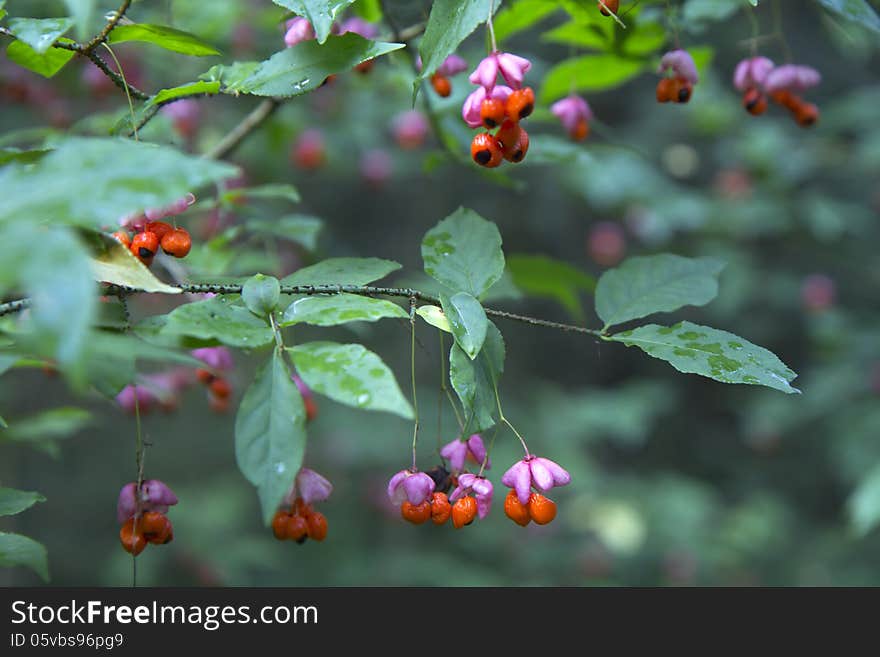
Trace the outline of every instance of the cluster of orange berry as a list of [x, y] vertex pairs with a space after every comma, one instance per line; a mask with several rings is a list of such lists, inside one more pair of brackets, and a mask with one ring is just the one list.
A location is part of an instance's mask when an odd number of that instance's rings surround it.
[[196, 370], [196, 379], [208, 388], [209, 403], [212, 410], [219, 412], [224, 412], [228, 410], [230, 396], [232, 392], [232, 388], [228, 380], [214, 374], [208, 370], [200, 368]]
[[320, 542], [326, 538], [328, 529], [327, 518], [313, 508], [312, 504], [328, 499], [333, 489], [332, 484], [320, 474], [303, 466], [297, 474], [293, 485], [286, 495], [281, 507], [277, 510], [272, 522], [273, 535], [279, 540], [292, 540], [301, 545], [308, 538]]
[[602, 15], [609, 16], [613, 13], [615, 16], [618, 12], [619, 8], [619, 0], [600, 0], [597, 4], [597, 6]]
[[805, 128], [818, 122], [819, 112], [817, 106], [802, 99], [799, 94], [818, 84], [821, 79], [819, 72], [808, 66], [787, 64], [777, 67], [766, 57], [757, 56], [741, 61], [734, 72], [734, 86], [743, 93], [743, 106], [752, 115], [760, 115], [767, 111], [768, 105], [768, 97], [778, 104], [788, 109], [797, 123]]
[[137, 484], [133, 482], [126, 485], [121, 489], [117, 505], [117, 518], [121, 525], [119, 536], [123, 549], [134, 556], [140, 555], [149, 543], [158, 545], [165, 544], [173, 540], [173, 529], [172, 524], [165, 514], [170, 506], [177, 504], [177, 498], [167, 485], [157, 479], [142, 482], [139, 491]]
[[179, 258], [185, 257], [190, 251], [192, 242], [190, 234], [183, 228], [176, 228], [165, 222], [159, 221], [145, 223], [143, 230], [136, 233], [133, 237], [126, 231], [118, 231], [113, 233], [113, 237], [127, 248], [146, 266], [150, 266], [160, 247], [167, 254]]
[[[471, 157], [478, 165], [490, 168], [498, 167], [504, 159], [516, 163], [521, 162], [526, 156], [529, 146], [529, 135], [519, 123], [533, 113], [535, 102], [534, 91], [529, 87], [522, 87], [524, 75], [532, 65], [527, 59], [508, 53], [494, 52], [482, 60], [468, 80], [479, 87], [467, 97], [462, 108], [462, 117], [470, 128], [498, 129], [494, 135], [490, 132], [479, 132], [471, 142]], [[509, 86], [496, 84], [499, 72]]]
[[510, 490], [505, 499], [504, 506], [505, 515], [520, 526], [526, 526], [532, 521], [540, 525], [548, 524], [556, 517], [557, 511], [556, 503], [539, 493], [532, 492], [529, 497], [528, 503], [524, 505], [520, 501], [515, 490]]
[[693, 93], [693, 87], [698, 81], [697, 69], [692, 57], [687, 51], [679, 49], [665, 53], [661, 60], [659, 72], [662, 76], [656, 88], [656, 100], [661, 103], [671, 102], [678, 103], [688, 103]]
[[278, 540], [292, 540], [300, 544], [304, 543], [308, 537], [316, 541], [322, 541], [327, 537], [328, 525], [325, 515], [313, 509], [311, 505], [305, 503], [302, 498], [298, 496], [291, 508], [279, 509], [274, 516], [272, 523], [273, 533]]

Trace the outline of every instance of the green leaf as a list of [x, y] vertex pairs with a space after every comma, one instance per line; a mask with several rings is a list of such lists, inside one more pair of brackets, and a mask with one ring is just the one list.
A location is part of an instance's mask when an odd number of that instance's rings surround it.
[[559, 9], [557, 4], [543, 0], [517, 0], [500, 10], [494, 18], [493, 24], [497, 42], [499, 43], [511, 36], [530, 27]]
[[423, 305], [416, 309], [416, 313], [428, 324], [446, 332], [452, 333], [452, 328], [442, 309], [434, 305]]
[[243, 285], [241, 297], [244, 304], [250, 311], [259, 317], [265, 318], [274, 311], [278, 304], [280, 296], [280, 284], [278, 279], [258, 273], [247, 280]]
[[45, 581], [49, 580], [47, 552], [43, 545], [25, 536], [10, 533], [0, 532], [0, 567], [26, 566], [34, 571]]
[[669, 312], [687, 305], [701, 306], [714, 299], [718, 291], [717, 277], [725, 264], [713, 258], [687, 258], [670, 254], [660, 254], [652, 256], [630, 258], [617, 268], [606, 271], [600, 278], [596, 288], [595, 304], [597, 313], [605, 324], [603, 328], [660, 312]]
[[163, 89], [158, 92], [146, 102], [146, 106], [156, 105], [183, 98], [196, 95], [214, 95], [219, 93], [221, 83], [217, 81], [210, 82], [206, 81], [200, 81], [171, 88]]
[[293, 301], [283, 313], [282, 326], [304, 323], [320, 326], [332, 326], [355, 321], [366, 321], [373, 322], [383, 318], [395, 318], [408, 319], [409, 315], [402, 307], [392, 302], [353, 294], [337, 294], [325, 296], [304, 296]]
[[816, 0], [819, 4], [828, 10], [846, 19], [862, 26], [875, 32], [880, 32], [880, 18], [875, 10], [864, 0]]
[[47, 78], [51, 78], [65, 66], [76, 53], [71, 50], [52, 48], [42, 55], [23, 42], [15, 40], [8, 45], [6, 53], [9, 60], [29, 70]]
[[273, 0], [274, 3], [288, 9], [297, 15], [309, 20], [315, 32], [317, 41], [322, 44], [328, 39], [334, 21], [339, 13], [354, 2], [354, 0]]
[[492, 0], [434, 0], [425, 30], [419, 45], [419, 50], [422, 62], [422, 70], [414, 85], [414, 94], [417, 92], [422, 80], [433, 74], [449, 55], [453, 54], [461, 43], [480, 25], [485, 23], [489, 15], [490, 7], [496, 8], [502, 3]]
[[294, 214], [296, 215], [287, 215], [280, 218], [266, 221], [260, 220], [251, 220], [244, 225], [248, 231], [255, 234], [272, 236], [301, 244], [306, 250], [313, 251], [317, 248], [318, 236], [323, 227], [323, 221], [319, 218], [306, 215]]
[[646, 61], [619, 57], [611, 54], [598, 54], [581, 56], [565, 60], [554, 66], [546, 73], [540, 92], [541, 103], [549, 103], [573, 92], [600, 91], [621, 85], [642, 72], [647, 66]]
[[613, 27], [606, 22], [596, 23], [583, 23], [578, 20], [571, 20], [541, 35], [541, 40], [546, 42], [562, 44], [581, 48], [597, 50], [607, 50], [611, 48], [611, 43], [614, 36]]
[[64, 0], [69, 13], [75, 22], [77, 38], [81, 41], [86, 41], [90, 34], [91, 26], [95, 11], [96, 0]]
[[166, 26], [149, 24], [130, 24], [126, 25], [119, 25], [109, 34], [108, 43], [113, 44], [128, 42], [140, 42], [149, 43], [170, 51], [191, 56], [201, 56], [220, 55], [219, 51], [192, 34]]
[[125, 139], [70, 137], [61, 141], [56, 149], [32, 166], [9, 165], [0, 170], [0, 223], [22, 217], [36, 223], [74, 223], [87, 226], [115, 225], [120, 217], [150, 208], [163, 207], [203, 186], [239, 175], [237, 167], [184, 153], [174, 148]]
[[604, 339], [623, 343], [627, 346], [637, 346], [651, 356], [668, 362], [676, 369], [682, 372], [699, 374], [724, 383], [737, 383], [766, 386], [789, 394], [801, 392], [789, 384], [797, 375], [768, 350], [753, 344], [734, 334], [716, 329], [685, 322], [669, 327], [652, 324], [609, 336]]
[[508, 257], [507, 267], [517, 288], [531, 296], [554, 299], [578, 320], [583, 320], [585, 317], [579, 294], [583, 292], [592, 292], [596, 285], [595, 278], [564, 262], [542, 255], [515, 254]]
[[484, 310], [477, 299], [465, 292], [461, 292], [450, 297], [444, 293], [440, 296], [442, 308], [452, 331], [455, 342], [468, 356], [472, 361], [476, 358], [482, 348], [488, 327], [488, 320]]
[[261, 504], [264, 521], [267, 525], [291, 486], [302, 463], [306, 439], [305, 422], [306, 416], [303, 401], [279, 350], [274, 350], [269, 360], [257, 373], [255, 379], [245, 392], [235, 420], [235, 452], [238, 465], [245, 477], [256, 487]]
[[78, 381], [81, 375], [82, 351], [96, 307], [96, 288], [86, 250], [73, 233], [63, 226], [56, 226], [49, 230], [29, 222], [0, 225], [0, 245], [40, 244], [40, 248], [35, 250], [14, 249], [5, 251], [0, 261], [0, 291], [14, 287], [24, 290], [34, 303], [25, 328], [27, 342], [42, 355], [54, 359], [74, 381]]
[[873, 530], [880, 522], [880, 464], [871, 469], [861, 481], [847, 502], [847, 509], [850, 520], [858, 533], [863, 536]]
[[408, 420], [413, 418], [413, 409], [402, 393], [392, 372], [379, 356], [358, 344], [341, 344], [330, 342], [309, 342], [288, 349], [298, 373], [311, 389], [336, 401], [353, 407], [368, 410], [387, 411]]
[[[232, 202], [242, 199], [275, 199], [286, 200], [292, 203], [298, 203], [301, 199], [299, 192], [293, 185], [282, 183], [272, 183], [254, 187], [244, 188], [234, 188], [223, 193], [222, 200]], [[297, 217], [303, 215], [292, 215]]]
[[382, 20], [383, 14], [380, 0], [355, 0], [352, 7], [353, 12], [358, 16], [369, 22], [376, 23]]
[[186, 336], [208, 340], [215, 340], [229, 346], [244, 348], [257, 348], [271, 343], [274, 339], [273, 332], [267, 321], [254, 315], [232, 295], [225, 295], [183, 305], [168, 314], [164, 325], [158, 333], [162, 336]]
[[42, 55], [64, 34], [74, 25], [74, 21], [68, 18], [47, 18], [43, 19], [27, 18], [12, 18], [8, 22], [10, 32], [18, 39], [32, 48], [34, 52]]
[[210, 82], [216, 81], [220, 82], [225, 93], [231, 93], [237, 95], [242, 92], [242, 85], [247, 78], [256, 70], [260, 63], [256, 61], [247, 61], [243, 62], [237, 62], [227, 65], [216, 65], [212, 67], [206, 72], [198, 77], [199, 79]]
[[45, 497], [36, 492], [30, 492], [0, 487], [0, 516], [4, 516], [15, 515], [29, 508], [39, 502], [46, 502]]
[[58, 448], [54, 441], [69, 438], [77, 434], [93, 423], [92, 414], [85, 409], [74, 407], [59, 407], [46, 410], [32, 416], [16, 420], [11, 427], [0, 435], [0, 442], [5, 441], [15, 443], [26, 444], [46, 452], [53, 456], [57, 456]]
[[428, 231], [423, 239], [421, 249], [425, 272], [454, 292], [465, 291], [478, 299], [502, 276], [504, 269], [504, 257], [501, 247], [501, 237], [496, 226], [469, 209], [460, 208]]
[[453, 345], [450, 352], [450, 381], [460, 400], [465, 412], [465, 434], [482, 431], [495, 425], [494, 415], [497, 410], [497, 403], [495, 389], [503, 371], [505, 355], [505, 345], [501, 334], [493, 323], [489, 322], [484, 344], [477, 359], [471, 360], [457, 344]]
[[51, 149], [37, 148], [24, 150], [16, 148], [10, 147], [0, 149], [0, 166], [10, 162], [15, 162], [23, 164], [31, 164], [39, 161], [42, 157], [51, 152]]
[[380, 279], [401, 268], [399, 263], [378, 258], [329, 258], [308, 267], [303, 268], [282, 279], [282, 284], [290, 286], [307, 285], [365, 285]]
[[321, 86], [329, 75], [347, 71], [363, 62], [402, 48], [405, 44], [374, 42], [350, 32], [342, 35], [329, 37], [323, 46], [314, 40], [305, 41], [276, 53], [257, 67], [250, 76], [237, 85], [238, 91], [259, 96], [289, 97], [305, 93]]
[[111, 236], [101, 233], [100, 237], [103, 249], [92, 257], [91, 264], [94, 280], [113, 284], [147, 292], [173, 294], [181, 294], [181, 289], [166, 284], [157, 279], [149, 269], [125, 247]]

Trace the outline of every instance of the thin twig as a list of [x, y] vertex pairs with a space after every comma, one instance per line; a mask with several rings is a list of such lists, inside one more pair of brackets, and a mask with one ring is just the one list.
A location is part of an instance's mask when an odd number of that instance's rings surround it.
[[275, 112], [282, 103], [281, 99], [271, 98], [266, 98], [258, 106], [242, 119], [240, 123], [212, 148], [205, 153], [204, 157], [210, 159], [221, 159], [236, 149], [241, 142]]
[[107, 39], [109, 35], [123, 17], [131, 4], [132, 0], [123, 0], [123, 2], [99, 34], [82, 47], [82, 54], [88, 54]]

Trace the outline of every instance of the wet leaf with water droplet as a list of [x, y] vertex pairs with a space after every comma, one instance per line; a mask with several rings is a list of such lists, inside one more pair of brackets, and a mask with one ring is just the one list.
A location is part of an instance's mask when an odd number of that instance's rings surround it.
[[298, 373], [313, 391], [325, 395], [338, 402], [358, 408], [391, 412], [407, 419], [413, 419], [413, 409], [403, 395], [392, 372], [379, 356], [358, 344], [342, 344], [330, 342], [309, 342], [288, 349]]
[[667, 327], [651, 324], [610, 336], [605, 339], [621, 342], [628, 346], [636, 346], [655, 358], [667, 361], [678, 370], [685, 373], [696, 373], [724, 383], [740, 383], [765, 386], [787, 393], [800, 393], [789, 384], [797, 375], [771, 352], [729, 332], [685, 322], [681, 322], [673, 326]]

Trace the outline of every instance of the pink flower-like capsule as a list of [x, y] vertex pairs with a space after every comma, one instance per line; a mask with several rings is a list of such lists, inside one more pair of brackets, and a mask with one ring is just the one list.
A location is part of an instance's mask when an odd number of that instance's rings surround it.
[[762, 89], [768, 76], [774, 68], [774, 63], [766, 57], [759, 56], [740, 61], [735, 70], [733, 79], [734, 87], [740, 91], [745, 91], [751, 88], [755, 88]]
[[290, 20], [286, 23], [286, 32], [284, 36], [284, 40], [287, 47], [291, 47], [301, 42], [311, 40], [316, 38], [314, 30], [311, 24], [307, 19], [301, 17], [297, 17]]
[[192, 193], [187, 193], [185, 196], [178, 199], [167, 206], [160, 208], [153, 208], [144, 210], [144, 215], [147, 221], [157, 221], [167, 217], [178, 215], [187, 210], [189, 206], [195, 203], [196, 199]]
[[468, 68], [467, 62], [461, 57], [455, 54], [450, 54], [438, 68], [436, 72], [445, 77], [450, 77], [464, 71]]
[[[159, 480], [147, 480], [142, 483], [140, 498], [142, 512], [155, 511], [162, 513], [167, 513], [169, 507], [178, 504], [178, 498], [166, 484]], [[123, 523], [135, 515], [137, 508], [136, 482], [131, 482], [121, 488], [117, 504], [117, 518], [119, 523]]]
[[576, 95], [571, 95], [558, 101], [551, 106], [551, 111], [560, 121], [568, 134], [574, 138], [583, 138], [579, 136], [583, 130], [582, 126], [586, 126], [587, 122], [592, 120], [593, 116], [592, 112], [586, 100]]
[[184, 99], [162, 106], [161, 111], [171, 119], [175, 129], [179, 133], [186, 138], [192, 138], [198, 129], [201, 112], [198, 102], [192, 99]]
[[517, 89], [521, 88], [525, 73], [531, 68], [531, 62], [524, 58], [508, 53], [494, 52], [483, 59], [469, 77], [471, 83], [480, 85], [488, 91], [492, 90], [495, 86], [498, 73], [500, 72], [503, 78], [512, 89]]
[[191, 351], [191, 355], [204, 363], [209, 367], [215, 370], [223, 371], [231, 369], [233, 365], [232, 355], [228, 348], [220, 346], [218, 347], [210, 347], [202, 348]]
[[661, 74], [671, 71], [677, 79], [681, 79], [696, 85], [698, 81], [698, 75], [695, 63], [691, 55], [686, 51], [682, 49], [678, 49], [665, 53], [661, 60], [658, 72]]
[[400, 147], [409, 150], [417, 148], [423, 144], [429, 129], [429, 125], [425, 116], [420, 112], [416, 110], [408, 110], [397, 115], [393, 118], [391, 128], [394, 138]]
[[482, 102], [488, 97], [506, 102], [513, 90], [509, 87], [502, 85], [493, 87], [489, 93], [484, 87], [479, 87], [466, 98], [462, 107], [462, 117], [469, 127], [474, 128], [482, 126], [481, 109]]
[[522, 505], [528, 504], [532, 485], [543, 493], [554, 487], [567, 485], [571, 479], [570, 474], [555, 462], [545, 458], [529, 455], [523, 459], [519, 461], [506, 471], [502, 478], [502, 483], [515, 490], [518, 499]]
[[329, 480], [318, 473], [308, 468], [302, 467], [297, 475], [294, 484], [288, 494], [285, 498], [284, 502], [289, 505], [293, 505], [297, 497], [301, 498], [305, 504], [309, 504], [325, 501], [332, 493], [333, 487]]
[[159, 402], [159, 398], [154, 392], [143, 386], [127, 385], [116, 395], [116, 401], [124, 411], [133, 414], [137, 410], [141, 413], [149, 412], [153, 405]]
[[486, 478], [472, 474], [468, 473], [458, 476], [458, 484], [456, 488], [449, 497], [449, 500], [452, 504], [472, 491], [477, 503], [478, 517], [483, 520], [488, 514], [491, 508], [493, 493], [493, 484]]
[[360, 172], [363, 179], [370, 185], [377, 188], [387, 182], [391, 175], [393, 163], [391, 157], [388, 152], [382, 149], [371, 149], [363, 154], [360, 161]]
[[440, 449], [440, 454], [443, 458], [448, 459], [454, 472], [459, 472], [463, 469], [465, 461], [469, 456], [476, 463], [481, 465], [486, 459], [486, 470], [492, 466], [487, 458], [487, 451], [480, 435], [478, 434], [472, 434], [466, 441], [456, 439], [448, 443]]
[[357, 34], [367, 39], [375, 39], [379, 34], [379, 29], [375, 24], [370, 23], [359, 17], [354, 16], [343, 21], [339, 24], [338, 32], [340, 35], [349, 32]]
[[406, 500], [413, 505], [419, 505], [429, 498], [435, 487], [435, 482], [430, 476], [422, 472], [415, 472], [411, 470], [401, 470], [389, 480], [387, 491], [389, 498], [394, 505], [399, 506]]
[[764, 87], [767, 93], [772, 93], [780, 91], [788, 91], [794, 93], [799, 93], [819, 84], [821, 77], [818, 71], [810, 67], [798, 65], [783, 65], [770, 71], [764, 81]]

